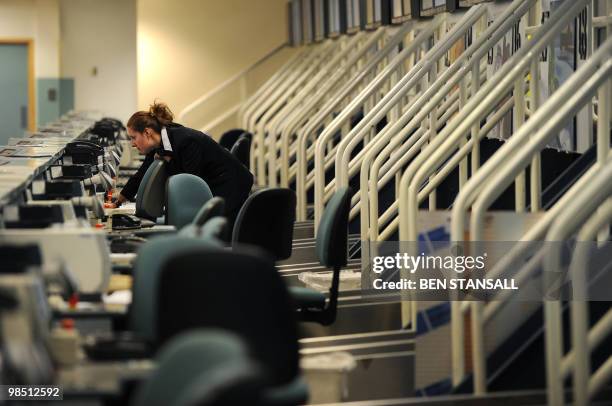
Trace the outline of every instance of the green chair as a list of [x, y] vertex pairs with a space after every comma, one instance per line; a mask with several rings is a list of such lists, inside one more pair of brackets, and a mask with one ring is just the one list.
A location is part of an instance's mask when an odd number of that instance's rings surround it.
[[174, 338], [164, 347], [156, 358], [158, 366], [155, 372], [138, 388], [131, 404], [135, 406], [189, 406], [196, 405], [203, 406], [245, 404], [254, 405], [261, 404], [261, 396], [266, 383], [266, 372], [251, 358], [244, 342], [236, 335], [228, 331], [213, 329], [202, 329], [184, 333]]
[[155, 347], [159, 346], [157, 326], [157, 317], [158, 295], [160, 288], [159, 282], [162, 264], [172, 255], [180, 255], [194, 249], [199, 249], [203, 247], [220, 249], [218, 244], [212, 241], [178, 235], [152, 238], [141, 246], [134, 265], [133, 274], [133, 297], [130, 309], [128, 326], [130, 331], [139, 338], [151, 344]]
[[221, 216], [217, 216], [210, 219], [201, 227], [193, 223], [188, 224], [181, 229], [178, 234], [183, 237], [196, 238], [201, 238], [207, 240], [218, 242], [219, 246], [223, 247], [229, 243], [228, 234], [228, 228], [227, 219]]
[[224, 244], [229, 244], [228, 220], [224, 217], [216, 216], [208, 220], [201, 229], [201, 233], [200, 237], [206, 239], [213, 239], [218, 241]]
[[326, 206], [319, 224], [316, 240], [316, 253], [320, 264], [333, 270], [331, 286], [329, 290], [329, 299], [326, 304], [325, 297], [319, 292], [311, 289], [298, 287], [289, 289], [297, 307], [302, 321], [311, 321], [326, 325], [332, 324], [336, 318], [340, 271], [347, 264], [348, 248], [348, 224], [350, 209], [350, 201], [351, 193], [349, 188], [340, 188], [332, 197]]
[[276, 260], [282, 260], [290, 257], [292, 249], [292, 243], [293, 229], [295, 220], [296, 196], [293, 190], [285, 188], [271, 188], [260, 190], [250, 195], [241, 208], [235, 221], [232, 233], [232, 244], [247, 244], [256, 246], [266, 251]]
[[198, 226], [203, 226], [210, 218], [220, 216], [225, 216], [225, 200], [221, 197], [216, 196], [207, 201], [200, 209], [195, 216], [192, 223]]
[[270, 373], [270, 383], [265, 396], [272, 404], [301, 404], [307, 400], [307, 388], [299, 376], [298, 357], [298, 334], [293, 306], [286, 287], [271, 258], [252, 247], [243, 247], [231, 251], [219, 248], [216, 243], [199, 238], [176, 236], [156, 238], [143, 245], [135, 266], [132, 306], [130, 310], [130, 327], [135, 336], [149, 343], [153, 349], [158, 348], [176, 335], [190, 329], [210, 327], [232, 331], [245, 341], [253, 358]]
[[137, 192], [135, 206], [135, 216], [155, 221], [159, 217], [164, 216], [164, 206], [166, 198], [166, 185], [168, 177], [166, 162], [162, 160], [154, 160], [145, 173], [141, 181]]
[[[324, 293], [308, 288], [302, 287], [292, 287], [288, 289], [299, 314], [300, 320], [317, 322], [324, 325], [329, 325], [335, 321], [338, 296], [340, 270], [347, 264], [348, 248], [348, 220], [350, 209], [350, 188], [342, 188], [335, 193], [328, 203], [320, 220], [316, 242], [316, 253], [321, 265], [332, 268], [333, 272], [328, 302]], [[234, 226], [232, 239], [233, 243], [248, 244], [262, 248], [277, 260], [289, 258], [292, 251], [292, 239], [295, 217], [295, 194], [291, 189], [272, 188], [258, 191], [249, 196], [239, 213]]]
[[170, 177], [168, 181], [167, 206], [167, 220], [168, 224], [175, 226], [178, 231], [188, 224], [192, 223], [194, 219], [204, 204], [210, 200], [213, 196], [211, 190], [204, 180], [197, 176], [191, 174], [181, 173]]

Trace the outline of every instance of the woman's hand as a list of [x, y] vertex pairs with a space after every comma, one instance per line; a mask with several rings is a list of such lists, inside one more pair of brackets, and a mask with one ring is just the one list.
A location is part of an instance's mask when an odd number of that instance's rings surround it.
[[120, 195], [116, 198], [112, 198], [111, 201], [107, 202], [104, 204], [105, 208], [113, 209], [119, 207], [127, 200], [123, 195], [119, 194]]

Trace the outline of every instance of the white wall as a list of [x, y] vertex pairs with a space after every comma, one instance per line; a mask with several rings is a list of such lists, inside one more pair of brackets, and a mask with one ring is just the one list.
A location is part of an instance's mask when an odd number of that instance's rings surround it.
[[136, 11], [135, 0], [59, 0], [60, 8], [61, 48], [61, 76], [75, 79], [75, 108], [82, 110], [99, 110], [105, 114], [126, 121], [136, 109], [137, 102], [136, 33]]
[[58, 0], [0, 0], [0, 39], [16, 38], [21, 39], [33, 39], [35, 48], [35, 77], [57, 77], [59, 73], [59, 13]]
[[287, 0], [183, 0], [179, 1], [157, 0], [138, 0], [138, 105], [144, 110], [156, 97], [167, 103], [176, 114], [189, 104], [237, 73], [250, 66], [269, 52], [287, 41]]

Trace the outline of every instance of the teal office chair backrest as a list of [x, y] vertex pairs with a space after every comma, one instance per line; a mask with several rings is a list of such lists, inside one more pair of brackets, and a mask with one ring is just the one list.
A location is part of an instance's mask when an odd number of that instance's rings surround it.
[[216, 196], [207, 201], [200, 209], [195, 216], [192, 223], [198, 226], [203, 226], [210, 218], [218, 216], [225, 216], [225, 201], [222, 197]]
[[158, 368], [137, 391], [132, 406], [174, 406], [248, 404], [257, 404], [264, 385], [265, 373], [250, 357], [243, 341], [236, 335], [228, 331], [216, 329], [200, 329], [181, 334], [170, 341], [162, 350], [157, 358]]
[[203, 205], [213, 197], [211, 190], [205, 181], [199, 177], [191, 174], [182, 173], [172, 176], [168, 181], [167, 216], [167, 220], [168, 224], [173, 225], [179, 230], [188, 224], [192, 222]]
[[161, 160], [154, 160], [146, 171], [140, 184], [137, 193], [135, 207], [135, 216], [154, 220], [164, 215], [164, 210], [163, 210], [166, 198], [166, 186], [168, 175], [165, 161]]
[[157, 319], [158, 297], [160, 274], [162, 266], [172, 255], [179, 255], [183, 252], [188, 252], [195, 248], [207, 247], [220, 249], [219, 244], [213, 241], [207, 241], [203, 239], [178, 235], [153, 238], [142, 245], [136, 260], [133, 273], [134, 277], [132, 290], [133, 294], [132, 304], [130, 310], [130, 329], [139, 337], [151, 343], [157, 343]]
[[153, 348], [158, 348], [183, 332], [197, 328], [213, 327], [232, 331], [245, 340], [253, 358], [263, 366], [269, 375], [269, 385], [272, 392], [284, 399], [294, 399], [291, 404], [301, 404], [305, 402], [307, 393], [303, 385], [297, 385], [295, 390], [288, 391], [299, 376], [297, 327], [291, 301], [285, 284], [270, 258], [254, 248], [236, 247], [232, 251], [220, 248], [213, 242], [199, 238], [177, 236], [155, 238], [144, 244], [139, 253], [134, 271], [133, 297], [130, 318], [130, 329], [136, 336], [149, 342]]
[[340, 188], [332, 197], [325, 208], [319, 224], [316, 239], [316, 251], [318, 259], [322, 265], [333, 268], [345, 266], [347, 264], [348, 246], [348, 218], [350, 210], [350, 188]]
[[209, 219], [204, 225], [201, 230], [200, 238], [206, 239], [217, 240], [221, 242], [229, 243], [229, 234], [228, 223], [226, 218], [220, 216], [216, 216]]

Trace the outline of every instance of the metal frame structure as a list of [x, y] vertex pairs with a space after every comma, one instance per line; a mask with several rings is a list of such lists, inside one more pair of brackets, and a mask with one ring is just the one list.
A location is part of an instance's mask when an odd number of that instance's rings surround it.
[[[567, 117], [573, 117], [585, 104], [589, 102], [599, 87], [609, 79], [612, 68], [610, 57], [612, 50], [612, 41], [607, 41], [557, 92], [554, 97], [548, 100], [511, 138], [470, 180], [458, 196], [453, 207], [451, 236], [454, 241], [462, 241], [465, 232], [464, 221], [467, 208], [471, 204], [470, 240], [475, 241], [482, 240], [483, 221], [486, 209], [526, 166], [533, 163], [533, 157], [546, 146], [546, 142], [559, 131], [565, 123]], [[472, 337], [477, 338], [473, 353], [477, 359], [473, 364], [482, 366], [482, 371], [476, 370], [476, 382], [484, 386], [485, 375], [483, 354], [479, 354], [479, 350], [483, 349], [482, 338], [482, 328], [484, 321], [484, 304], [480, 302], [473, 302], [471, 307], [472, 313]], [[566, 199], [563, 210], [556, 210], [556, 219], [549, 217], [541, 220], [550, 228], [545, 237], [547, 241], [560, 241], [559, 235], [551, 231], [556, 221], [569, 217], [575, 201], [582, 201], [582, 196], [596, 181], [599, 175], [592, 175], [593, 171], [589, 171], [589, 182], [580, 183], [582, 193], [573, 192], [572, 199]], [[556, 331], [556, 326], [553, 321], [560, 313], [560, 304], [545, 303], [547, 318], [547, 330]], [[602, 168], [607, 159], [610, 150], [609, 141], [604, 137], [600, 138], [598, 146], [599, 168]], [[609, 109], [603, 109], [599, 118], [602, 129], [609, 121]], [[461, 337], [464, 326], [460, 325], [452, 336]], [[546, 344], [549, 351], [556, 352], [553, 341]], [[555, 393], [554, 380], [549, 378], [549, 389]], [[553, 405], [559, 395], [551, 395]], [[546, 257], [548, 261], [556, 256], [549, 253]], [[555, 366], [549, 363], [549, 372], [554, 370]], [[454, 346], [461, 353], [460, 346], [457, 342]], [[580, 218], [574, 212], [572, 218]], [[584, 210], [588, 211], [588, 206], [584, 206]], [[456, 322], [461, 323], [458, 316]], [[603, 85], [604, 90], [609, 85]], [[600, 95], [606, 91], [600, 91]]]

